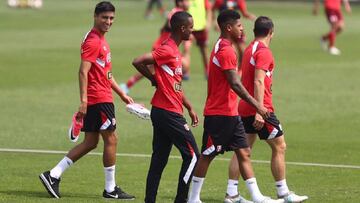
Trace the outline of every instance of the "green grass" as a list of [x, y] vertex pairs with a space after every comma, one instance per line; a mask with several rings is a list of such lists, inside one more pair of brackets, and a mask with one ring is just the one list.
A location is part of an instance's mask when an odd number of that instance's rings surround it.
[[[337, 45], [342, 51], [342, 55], [338, 57], [331, 56], [321, 50], [318, 41], [320, 35], [328, 31], [328, 26], [323, 15], [315, 17], [311, 15], [311, 4], [293, 3], [248, 2], [249, 10], [259, 15], [268, 15], [274, 20], [276, 34], [271, 46], [276, 60], [276, 68], [273, 88], [275, 108], [285, 130], [288, 148], [286, 160], [294, 162], [308, 162], [334, 164], [360, 165], [359, 135], [360, 129], [359, 109], [360, 97], [358, 86], [360, 71], [360, 49], [358, 45], [360, 33], [360, 8], [353, 5], [353, 15], [346, 15], [346, 29], [337, 40]], [[40, 10], [17, 9], [8, 9], [3, 3], [0, 7], [0, 62], [0, 106], [2, 107], [0, 115], [0, 148], [23, 148], [27, 149], [68, 150], [75, 145], [68, 141], [66, 136], [71, 114], [77, 109], [79, 101], [77, 74], [79, 63], [79, 47], [83, 36], [92, 27], [92, 12], [96, 1], [68, 0], [49, 0], [44, 2], [44, 8]], [[113, 72], [118, 81], [124, 81], [135, 72], [131, 65], [133, 58], [149, 50], [164, 20], [156, 13], [154, 21], [143, 21], [144, 1], [114, 1], [117, 8], [116, 20], [107, 38], [112, 50]], [[11, 153], [0, 152], [0, 202], [47, 202], [51, 201], [38, 180], [39, 173], [54, 166], [62, 157], [62, 155]], [[287, 170], [287, 179], [291, 189], [310, 196], [309, 202], [360, 202], [360, 170], [288, 165]], [[62, 202], [102, 202], [103, 176], [101, 156], [86, 156], [65, 173], [61, 184]], [[139, 120], [125, 112], [123, 103], [116, 97], [119, 142], [118, 153], [128, 153], [151, 154], [152, 129], [150, 122]], [[136, 202], [143, 202], [146, 176], [150, 158], [119, 157], [117, 164], [117, 181], [123, 188], [137, 196]], [[191, 80], [184, 84], [185, 91], [197, 111], [201, 116], [206, 95], [206, 83], [202, 74], [202, 66], [198, 50], [194, 47], [192, 53]], [[218, 160], [213, 163], [209, 171], [202, 193], [202, 199], [206, 202], [221, 202], [226, 188], [227, 174], [227, 162]], [[171, 158], [163, 175], [158, 196], [158, 203], [171, 202], [175, 196], [180, 160]], [[257, 164], [253, 165], [262, 192], [274, 197], [275, 189], [268, 164]], [[131, 95], [137, 102], [144, 103], [148, 106], [153, 90], [147, 81], [142, 81], [131, 90]], [[253, 152], [253, 160], [268, 160], [270, 156], [269, 146], [262, 142], [257, 142]], [[252, 23], [244, 20], [248, 40], [252, 39], [251, 31]], [[202, 126], [192, 130], [200, 146]], [[211, 32], [210, 49], [217, 38], [217, 33]], [[249, 198], [246, 188], [241, 184], [240, 191]], [[102, 142], [95, 151], [102, 152]], [[222, 157], [229, 158], [232, 154], [228, 153]], [[174, 149], [172, 155], [178, 155], [178, 151]]]

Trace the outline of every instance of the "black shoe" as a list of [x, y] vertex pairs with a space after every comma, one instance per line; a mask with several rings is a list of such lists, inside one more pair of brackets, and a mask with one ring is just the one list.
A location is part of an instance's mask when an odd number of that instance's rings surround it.
[[39, 177], [42, 183], [50, 195], [55, 198], [60, 198], [59, 187], [60, 179], [57, 179], [50, 176], [50, 171], [45, 171], [47, 172], [41, 173]]
[[125, 193], [127, 192], [122, 191], [122, 190], [119, 186], [115, 186], [114, 191], [110, 193], [105, 190], [104, 189], [103, 196], [105, 198], [119, 199], [128, 200], [134, 200], [135, 198], [135, 196]]

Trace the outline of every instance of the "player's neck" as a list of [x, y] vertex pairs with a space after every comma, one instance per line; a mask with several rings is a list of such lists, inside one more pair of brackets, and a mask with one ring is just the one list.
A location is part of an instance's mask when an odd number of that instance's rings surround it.
[[225, 39], [231, 42], [232, 43], [234, 43], [234, 41], [229, 34], [225, 33], [221, 33], [220, 36], [220, 38]]
[[170, 37], [170, 38], [174, 40], [177, 46], [179, 46], [181, 44], [182, 40], [181, 36], [177, 35], [173, 33], [172, 33]]
[[255, 38], [255, 41], [259, 41], [263, 43], [266, 47], [269, 47], [270, 43], [270, 39], [266, 37], [265, 38], [261, 37], [263, 38]]
[[98, 28], [94, 26], [94, 28], [96, 31], [100, 36], [104, 36], [106, 32], [99, 31], [101, 30], [99, 29]]

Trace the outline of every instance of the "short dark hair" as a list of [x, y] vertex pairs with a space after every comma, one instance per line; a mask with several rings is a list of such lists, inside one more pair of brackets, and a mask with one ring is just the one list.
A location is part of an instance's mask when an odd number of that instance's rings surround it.
[[94, 11], [96, 15], [97, 15], [103, 12], [115, 12], [115, 8], [111, 2], [105, 1], [101, 1], [103, 2], [100, 2], [96, 5], [95, 10], [96, 11]]
[[190, 14], [184, 11], [179, 11], [181, 12], [177, 12], [174, 14], [173, 15], [170, 20], [170, 24], [172, 32], [173, 32], [179, 29], [181, 26], [186, 25], [186, 24], [188, 21], [188, 19], [192, 17]]
[[236, 21], [237, 20], [241, 18], [241, 15], [237, 12], [233, 10], [223, 10], [219, 15], [217, 18], [217, 22], [221, 30], [223, 30], [226, 26], [228, 24], [234, 24]]
[[185, 1], [183, 0], [175, 0], [175, 4], [177, 7], [179, 3]]
[[254, 33], [255, 37], [266, 37], [272, 30], [273, 32], [274, 25], [272, 21], [269, 17], [263, 16], [261, 16], [257, 18], [254, 24]]

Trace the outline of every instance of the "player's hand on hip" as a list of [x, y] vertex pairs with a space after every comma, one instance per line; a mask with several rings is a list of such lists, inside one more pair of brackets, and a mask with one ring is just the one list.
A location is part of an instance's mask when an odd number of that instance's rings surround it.
[[189, 110], [189, 115], [191, 118], [192, 122], [191, 126], [192, 124], [192, 128], [193, 127], [199, 126], [198, 125], [199, 122], [197, 114], [192, 110], [190, 112]]
[[83, 119], [86, 114], [87, 110], [87, 102], [81, 102], [80, 106], [79, 107], [78, 112], [76, 116], [76, 120], [81, 121], [79, 120]]
[[257, 130], [261, 130], [263, 128], [265, 121], [261, 115], [257, 113], [256, 113], [254, 122], [253, 123], [254, 128]]
[[122, 95], [121, 97], [122, 101], [123, 101], [127, 104], [135, 103], [134, 102], [134, 101], [130, 96], [126, 95]]

